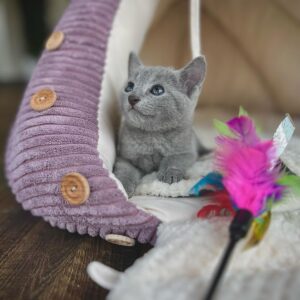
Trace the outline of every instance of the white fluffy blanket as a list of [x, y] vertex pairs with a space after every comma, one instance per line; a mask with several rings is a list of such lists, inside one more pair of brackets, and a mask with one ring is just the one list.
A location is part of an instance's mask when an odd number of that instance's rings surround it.
[[209, 172], [213, 170], [213, 154], [208, 154], [197, 161], [193, 167], [188, 170], [187, 175], [187, 179], [181, 181], [171, 185], [164, 183], [160, 181], [156, 178], [156, 172], [145, 176], [137, 188], [136, 193], [138, 195], [148, 195], [168, 197], [180, 197], [189, 196], [189, 191], [194, 184], [202, 177], [206, 175]]
[[[89, 275], [99, 284], [111, 290], [107, 299], [114, 300], [120, 299], [127, 300], [141, 299], [146, 300], [163, 300], [174, 299], [187, 300], [200, 299], [208, 285], [228, 238], [228, 229], [229, 219], [224, 217], [205, 220], [196, 219], [190, 217], [189, 220], [180, 220], [162, 224], [158, 230], [158, 239], [155, 247], [143, 257], [139, 259], [126, 272], [121, 273], [106, 267], [102, 263], [94, 262], [88, 266]], [[257, 299], [270, 299], [295, 300], [300, 298], [300, 198], [290, 193], [283, 203], [274, 208], [270, 227], [263, 241], [257, 246], [248, 250], [243, 250], [243, 241], [238, 246], [215, 299]], [[296, 173], [300, 175], [300, 140], [294, 138], [282, 158], [288, 167]]]

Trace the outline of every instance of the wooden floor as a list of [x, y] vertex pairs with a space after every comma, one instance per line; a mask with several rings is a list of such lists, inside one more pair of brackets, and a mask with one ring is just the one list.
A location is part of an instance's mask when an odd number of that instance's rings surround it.
[[23, 211], [8, 188], [5, 180], [3, 168], [3, 153], [9, 128], [14, 118], [23, 90], [23, 85], [0, 85], [0, 130], [1, 162], [0, 189], [0, 299], [10, 300], [23, 299], [70, 299], [74, 300], [79, 299], [105, 299], [107, 291], [99, 287], [90, 280], [86, 272], [86, 265], [93, 260], [98, 260], [121, 271], [125, 270], [134, 262], [136, 258], [144, 254], [150, 247], [146, 245], [137, 245], [131, 248], [112, 245], [99, 238], [92, 238], [86, 235], [82, 236], [58, 229], [52, 227], [41, 219], [33, 216], [28, 212]]

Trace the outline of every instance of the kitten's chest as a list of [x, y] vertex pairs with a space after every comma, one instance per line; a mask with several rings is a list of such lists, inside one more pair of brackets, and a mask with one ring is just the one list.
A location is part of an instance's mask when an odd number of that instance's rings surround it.
[[172, 144], [172, 140], [167, 136], [163, 134], [155, 133], [148, 133], [130, 132], [126, 129], [123, 133], [120, 145], [120, 151], [123, 157], [130, 159], [134, 159], [138, 156], [149, 155], [158, 155], [165, 156], [169, 154], [174, 149], [174, 145]]
[[124, 147], [133, 150], [133, 147], [137, 155], [139, 154], [144, 155], [152, 155], [157, 154], [164, 155], [168, 153], [172, 150], [172, 144], [170, 140], [168, 138], [161, 134], [131, 134], [128, 139], [126, 139]]

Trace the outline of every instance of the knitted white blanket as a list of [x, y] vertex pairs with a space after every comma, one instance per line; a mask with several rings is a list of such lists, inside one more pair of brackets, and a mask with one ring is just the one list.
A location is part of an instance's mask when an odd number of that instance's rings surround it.
[[[170, 222], [160, 225], [158, 232], [158, 239], [155, 247], [143, 257], [139, 259], [125, 273], [120, 273], [95, 262], [89, 266], [89, 272], [93, 279], [101, 285], [112, 290], [107, 298], [111, 300], [117, 299], [132, 300], [137, 299], [150, 300], [157, 299], [169, 300], [174, 299], [187, 300], [200, 299], [208, 285], [228, 238], [228, 219], [223, 217], [206, 220], [194, 219]], [[242, 241], [238, 246], [215, 299], [271, 299], [294, 300], [299, 299], [300, 289], [300, 198], [290, 193], [283, 203], [274, 208], [270, 227], [263, 241], [254, 248], [244, 251]], [[296, 173], [300, 175], [300, 139], [294, 138], [282, 158], [288, 167]]]

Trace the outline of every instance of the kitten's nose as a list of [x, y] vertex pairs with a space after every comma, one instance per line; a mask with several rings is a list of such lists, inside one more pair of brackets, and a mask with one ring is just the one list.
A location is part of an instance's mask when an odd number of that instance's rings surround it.
[[129, 103], [132, 107], [141, 100], [136, 96], [134, 95], [129, 95], [128, 97], [128, 101]]

